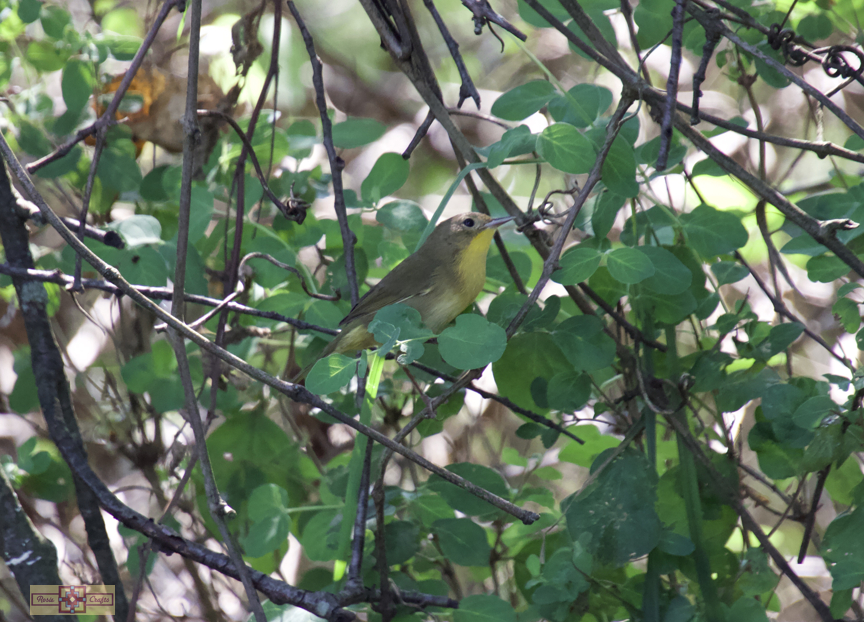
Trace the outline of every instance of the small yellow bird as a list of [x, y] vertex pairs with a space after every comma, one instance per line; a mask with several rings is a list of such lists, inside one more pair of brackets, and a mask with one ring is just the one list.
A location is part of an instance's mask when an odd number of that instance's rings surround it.
[[[339, 324], [344, 327], [320, 354], [319, 359], [335, 352], [348, 353], [379, 345], [367, 328], [377, 312], [388, 305], [401, 303], [419, 310], [422, 322], [437, 335], [476, 298], [485, 283], [486, 275], [486, 258], [495, 230], [514, 217], [494, 218], [481, 213], [471, 212], [458, 215], [440, 223], [429, 236], [422, 246], [398, 265], [364, 295]], [[304, 378], [315, 362], [299, 373], [294, 382]]]

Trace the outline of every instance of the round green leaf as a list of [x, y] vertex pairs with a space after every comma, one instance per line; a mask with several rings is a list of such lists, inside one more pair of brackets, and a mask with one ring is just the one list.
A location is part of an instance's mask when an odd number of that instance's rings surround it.
[[609, 190], [618, 195], [629, 198], [636, 197], [639, 192], [639, 185], [636, 181], [636, 163], [634, 149], [623, 137], [619, 136], [614, 140], [602, 167], [602, 179]]
[[666, 249], [658, 246], [638, 246], [637, 250], [646, 256], [654, 266], [655, 274], [644, 280], [643, 285], [656, 292], [673, 295], [686, 291], [690, 286], [692, 279], [692, 273], [676, 256]]
[[811, 429], [818, 425], [824, 418], [839, 408], [830, 397], [824, 396], [817, 396], [808, 399], [796, 409], [792, 416], [792, 420], [798, 426], [807, 429]]
[[248, 533], [241, 540], [245, 553], [252, 557], [260, 557], [281, 547], [287, 540], [291, 525], [291, 519], [288, 511], [289, 501], [287, 491], [276, 484], [264, 484], [254, 489], [248, 500], [248, 518], [253, 521]]
[[392, 194], [402, 187], [407, 180], [410, 172], [410, 164], [400, 154], [389, 152], [379, 157], [369, 174], [361, 184], [361, 193], [363, 198], [374, 203], [384, 197]]
[[148, 244], [157, 244], [161, 242], [161, 224], [155, 217], [141, 214], [137, 214], [111, 224], [105, 228], [118, 232], [126, 243], [127, 248], [131, 249]]
[[334, 353], [316, 362], [306, 379], [306, 386], [312, 393], [323, 395], [337, 391], [349, 383], [357, 370], [357, 359], [338, 353]]
[[454, 613], [454, 622], [516, 622], [517, 618], [516, 613], [512, 606], [497, 596], [481, 594], [464, 597], [459, 603], [459, 607]]
[[386, 126], [375, 119], [367, 118], [352, 118], [343, 122], [335, 124], [332, 129], [332, 135], [334, 147], [347, 149], [359, 147], [373, 142], [382, 136], [386, 130]]
[[386, 227], [401, 232], [409, 232], [413, 231], [422, 232], [427, 225], [428, 221], [423, 211], [418, 204], [412, 201], [404, 200], [396, 200], [388, 203], [376, 211], [376, 220]]
[[749, 270], [742, 265], [732, 261], [721, 261], [711, 265], [711, 270], [717, 279], [719, 285], [731, 284], [740, 281], [749, 275]]
[[537, 142], [537, 152], [553, 167], [563, 172], [575, 174], [584, 174], [589, 172], [593, 166], [596, 158], [596, 151], [593, 144], [573, 126], [566, 123], [556, 123], [544, 129], [538, 137]]
[[[659, 541], [661, 525], [655, 509], [657, 480], [654, 470], [649, 467], [644, 454], [632, 449], [627, 449], [601, 472], [595, 481], [574, 499], [562, 501], [568, 529], [572, 538], [584, 543], [583, 534], [588, 533], [593, 537], [588, 541], [588, 550], [596, 555], [601, 562], [622, 566], [631, 559], [645, 555], [655, 547]], [[602, 454], [597, 460], [604, 459]]]
[[493, 371], [496, 383], [501, 393], [519, 404], [527, 405], [532, 403], [531, 384], [535, 377], [550, 378], [557, 372], [567, 368], [568, 362], [552, 335], [544, 332], [518, 334], [511, 339], [503, 356], [493, 364]]
[[601, 263], [602, 255], [596, 248], [580, 245], [568, 249], [561, 258], [559, 262], [559, 268], [551, 276], [552, 280], [563, 285], [573, 285], [585, 281], [594, 273]]
[[62, 69], [65, 65], [69, 56], [69, 51], [64, 48], [58, 49], [51, 43], [47, 41], [34, 41], [29, 44], [25, 53], [25, 57], [33, 66], [37, 71], [46, 72], [50, 72]]
[[850, 269], [848, 265], [839, 258], [835, 256], [824, 255], [811, 258], [807, 263], [807, 271], [808, 277], [811, 281], [827, 283], [832, 282], [849, 273]]
[[32, 23], [39, 18], [43, 3], [38, 0], [21, 0], [18, 4], [17, 13], [22, 22], [26, 24]]
[[586, 371], [595, 371], [611, 365], [615, 356], [615, 344], [611, 337], [604, 333], [601, 320], [595, 316], [574, 316], [561, 323], [554, 332], [555, 341], [575, 369]]
[[861, 316], [858, 308], [858, 304], [849, 298], [840, 298], [834, 304], [832, 308], [832, 313], [838, 317], [847, 333], [853, 334], [858, 331], [861, 323]]
[[438, 338], [440, 355], [447, 363], [458, 369], [477, 369], [500, 359], [507, 346], [507, 338], [504, 329], [495, 324], [491, 323], [481, 316], [473, 314], [464, 314], [457, 317], [455, 326], [447, 327]]
[[625, 284], [633, 284], [638, 283], [654, 275], [656, 270], [649, 257], [635, 248], [623, 247], [612, 251], [607, 256], [607, 267], [612, 277]]
[[553, 409], [570, 412], [581, 409], [587, 402], [591, 394], [591, 380], [586, 374], [576, 372], [571, 370], [558, 373], [549, 380], [547, 390], [549, 406]]
[[[540, 28], [547, 28], [551, 26], [544, 18], [522, 0], [518, 0], [517, 4], [519, 15], [524, 21], [533, 26]], [[539, 4], [545, 8], [557, 18], [562, 21], [566, 21], [570, 19], [569, 15], [562, 5], [555, 0], [539, 0]]]
[[70, 60], [63, 69], [61, 81], [61, 89], [64, 101], [70, 114], [78, 115], [88, 102], [92, 93], [95, 80], [89, 65], [77, 60]]
[[520, 121], [535, 113], [548, 103], [557, 92], [555, 86], [544, 80], [537, 80], [520, 85], [501, 95], [493, 104], [491, 110], [492, 114], [502, 119], [510, 121]]
[[721, 254], [729, 253], [745, 245], [748, 239], [748, 232], [741, 223], [739, 218], [732, 213], [719, 211], [706, 205], [700, 205], [690, 213], [681, 215], [680, 219], [683, 223], [683, 228], [693, 248], [704, 257], [708, 258]]
[[407, 562], [419, 549], [420, 543], [418, 526], [413, 522], [401, 520], [395, 520], [385, 525], [384, 529], [387, 563], [391, 566]]
[[548, 105], [549, 112], [555, 121], [568, 123], [580, 128], [588, 127], [602, 114], [608, 109], [613, 100], [612, 92], [607, 89], [593, 84], [578, 84], [568, 91], [567, 95], [558, 95], [551, 100]]
[[434, 521], [432, 528], [438, 539], [442, 552], [451, 562], [463, 566], [488, 566], [491, 549], [486, 538], [486, 532], [469, 518], [447, 518]]

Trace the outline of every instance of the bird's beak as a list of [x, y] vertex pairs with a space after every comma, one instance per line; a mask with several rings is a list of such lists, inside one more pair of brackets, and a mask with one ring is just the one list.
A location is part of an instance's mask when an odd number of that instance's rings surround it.
[[514, 220], [515, 217], [509, 216], [510, 217], [505, 217], [493, 219], [488, 222], [482, 226], [481, 230], [492, 229], [496, 229], [502, 225]]

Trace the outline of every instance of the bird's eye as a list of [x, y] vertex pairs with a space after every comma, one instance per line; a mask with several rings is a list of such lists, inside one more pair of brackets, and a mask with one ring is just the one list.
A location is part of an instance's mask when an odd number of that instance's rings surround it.
[[473, 227], [475, 223], [474, 220], [470, 218], [466, 218], [462, 223], [465, 227], [469, 228]]

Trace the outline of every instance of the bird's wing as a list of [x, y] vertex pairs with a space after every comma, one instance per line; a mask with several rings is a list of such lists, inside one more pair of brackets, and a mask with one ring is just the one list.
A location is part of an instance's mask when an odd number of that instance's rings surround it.
[[[416, 297], [426, 294], [431, 288], [434, 270], [426, 266], [420, 266], [416, 258], [413, 254], [407, 258], [389, 273], [377, 284], [370, 289], [341, 321], [339, 326], [345, 326], [358, 319], [371, 320], [376, 312], [386, 306], [400, 302], [404, 303]], [[403, 278], [406, 275], [411, 275], [410, 279]]]

